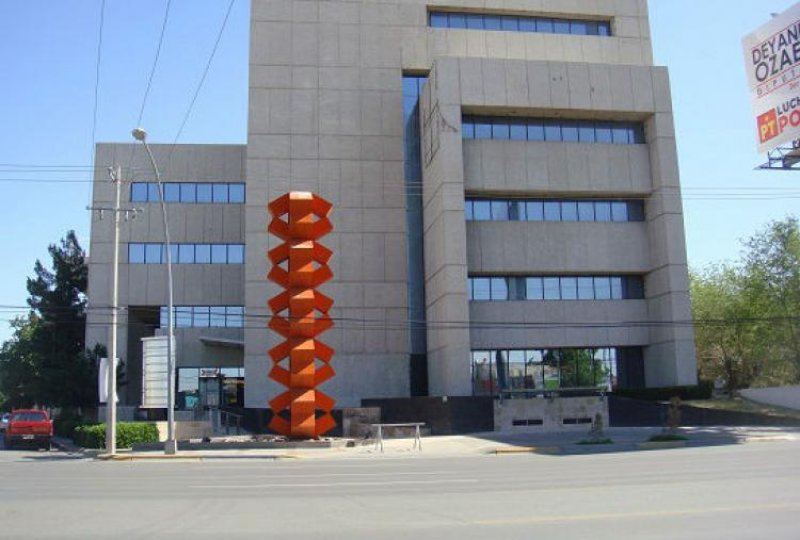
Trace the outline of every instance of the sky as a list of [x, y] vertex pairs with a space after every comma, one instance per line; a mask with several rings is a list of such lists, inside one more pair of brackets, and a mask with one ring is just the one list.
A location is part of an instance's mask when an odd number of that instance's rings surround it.
[[[0, 180], [0, 228], [4, 233], [5, 256], [0, 267], [0, 341], [11, 336], [7, 321], [22, 313], [27, 295], [25, 284], [37, 259], [49, 264], [47, 248], [73, 229], [88, 250], [90, 193], [94, 142], [132, 142], [130, 130], [141, 124], [152, 143], [246, 143], [247, 113], [249, 0], [235, 0], [204, 81], [200, 84], [232, 0], [171, 0], [165, 26], [166, 0], [106, 0], [101, 18], [102, 0], [0, 0], [0, 66], [4, 67], [0, 89]], [[755, 130], [745, 78], [741, 38], [796, 2], [792, 0], [649, 0], [655, 65], [666, 65], [670, 71], [683, 196], [689, 265], [696, 269], [719, 262], [736, 260], [741, 252], [741, 241], [773, 221], [798, 212], [800, 174], [753, 169], [766, 159], [756, 151]]]

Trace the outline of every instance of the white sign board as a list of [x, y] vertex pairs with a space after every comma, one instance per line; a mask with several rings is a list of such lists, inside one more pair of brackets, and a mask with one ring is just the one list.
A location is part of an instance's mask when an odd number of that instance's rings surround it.
[[753, 110], [758, 132], [758, 151], [764, 153], [800, 137], [800, 4], [799, 2], [743, 39], [746, 72]]
[[[156, 336], [152, 337], [142, 338], [143, 355], [142, 392], [142, 408], [168, 408], [168, 377], [167, 336]], [[173, 336], [172, 347], [172, 356], [175, 357], [175, 341]]]
[[[98, 394], [100, 403], [106, 403], [108, 399], [108, 378], [109, 374], [108, 370], [109, 366], [109, 362], [107, 358], [101, 358], [98, 371]], [[114, 366], [119, 365], [119, 359], [115, 359]], [[119, 403], [119, 398], [117, 394], [115, 402]]]

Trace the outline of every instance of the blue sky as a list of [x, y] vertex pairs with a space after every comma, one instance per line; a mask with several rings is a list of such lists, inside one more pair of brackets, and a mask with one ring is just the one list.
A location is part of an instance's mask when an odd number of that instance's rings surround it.
[[[18, 313], [6, 307], [25, 305], [25, 283], [37, 258], [48, 262], [47, 245], [56, 242], [71, 228], [88, 249], [89, 219], [88, 211], [91, 172], [100, 0], [28, 0], [0, 2], [0, 64], [4, 69], [0, 93], [0, 198], [5, 203], [0, 218], [6, 255], [0, 270], [0, 341], [10, 336], [6, 321]], [[798, 210], [800, 175], [781, 172], [757, 172], [752, 169], [765, 158], [756, 152], [740, 42], [743, 36], [793, 4], [794, 0], [649, 0], [655, 62], [670, 68], [684, 199], [689, 261], [694, 269], [717, 261], [737, 259], [741, 249], [740, 241], [773, 220]], [[130, 130], [137, 125], [164, 18], [167, 0], [106, 0], [94, 141], [105, 142], [131, 141]], [[149, 141], [173, 143], [207, 62], [228, 7], [228, 0], [173, 0], [159, 59], [141, 123], [149, 132]], [[178, 143], [244, 143], [246, 139], [249, 1], [236, 0], [211, 68]]]

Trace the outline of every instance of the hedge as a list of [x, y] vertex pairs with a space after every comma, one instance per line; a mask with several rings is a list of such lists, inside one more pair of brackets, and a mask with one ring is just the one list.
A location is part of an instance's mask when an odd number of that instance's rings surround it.
[[[135, 422], [121, 422], [117, 424], [116, 439], [116, 444], [118, 448], [130, 448], [133, 444], [159, 442], [159, 433], [155, 423]], [[106, 427], [105, 423], [79, 426], [74, 429], [73, 440], [76, 445], [86, 448], [105, 448]]]
[[64, 410], [54, 421], [54, 432], [56, 436], [67, 438], [72, 438], [74, 434], [74, 429], [83, 424], [81, 416], [70, 410]]
[[713, 382], [709, 381], [700, 381], [699, 385], [691, 386], [678, 386], [672, 387], [650, 388], [618, 389], [614, 390], [613, 395], [650, 401], [667, 401], [676, 396], [684, 400], [694, 400], [711, 399], [713, 388]]

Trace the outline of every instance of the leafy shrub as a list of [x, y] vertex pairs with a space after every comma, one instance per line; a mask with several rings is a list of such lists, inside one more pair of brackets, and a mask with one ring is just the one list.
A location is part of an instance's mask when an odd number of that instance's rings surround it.
[[[138, 443], [145, 443], [158, 442], [159, 438], [158, 430], [155, 424], [142, 422], [121, 422], [117, 424], [116, 441], [117, 448], [129, 448]], [[73, 441], [79, 446], [86, 448], [105, 448], [105, 439], [106, 423], [87, 425], [76, 427], [74, 431]]]
[[709, 381], [700, 381], [699, 385], [691, 386], [684, 386], [653, 388], [615, 389], [613, 395], [651, 401], [667, 401], [674, 397], [678, 397], [682, 400], [696, 400], [711, 399], [713, 388], [713, 382]]
[[73, 410], [71, 409], [64, 409], [54, 421], [54, 434], [57, 436], [67, 438], [73, 438], [73, 433], [75, 428], [83, 424], [82, 417]]

